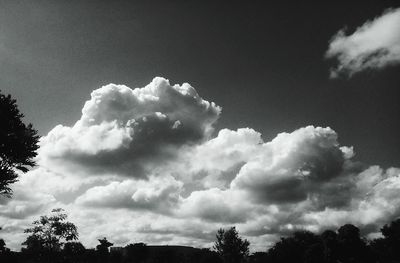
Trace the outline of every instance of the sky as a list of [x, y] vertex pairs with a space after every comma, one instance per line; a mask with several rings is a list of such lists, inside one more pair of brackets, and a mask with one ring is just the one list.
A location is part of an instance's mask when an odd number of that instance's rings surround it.
[[251, 242], [253, 250], [263, 250], [280, 236], [297, 229], [319, 231], [349, 223], [357, 224], [364, 234], [374, 236], [382, 224], [400, 216], [400, 168], [400, 103], [400, 5], [394, 1], [367, 1], [347, 3], [320, 3], [308, 2], [285, 4], [238, 1], [0, 1], [0, 89], [16, 98], [20, 109], [42, 136], [37, 158], [38, 166], [20, 177], [20, 181], [13, 186], [14, 198], [0, 198], [0, 218], [1, 234], [10, 248], [18, 249], [26, 236], [22, 232], [33, 220], [57, 207], [63, 207], [78, 227], [81, 241], [88, 247], [95, 246], [97, 239], [105, 236], [116, 245], [138, 242], [206, 247], [212, 244], [217, 229], [234, 225]]

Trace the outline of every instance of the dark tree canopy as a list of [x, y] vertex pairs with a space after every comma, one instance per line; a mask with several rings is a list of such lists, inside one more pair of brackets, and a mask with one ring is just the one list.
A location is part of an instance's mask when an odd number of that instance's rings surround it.
[[6, 249], [6, 244], [4, 240], [2, 239], [0, 239], [0, 253], [4, 252]]
[[25, 125], [22, 121], [23, 115], [18, 108], [15, 99], [12, 99], [10, 95], [4, 95], [0, 93], [0, 118], [1, 122], [0, 129], [0, 194], [10, 197], [12, 193], [9, 185], [17, 181], [18, 176], [14, 169], [24, 172], [28, 171], [27, 165], [31, 167], [35, 165], [33, 158], [37, 155], [36, 150], [38, 149], [38, 145], [37, 145], [39, 138], [35, 129], [33, 129], [32, 124]]
[[386, 238], [394, 243], [396, 243], [400, 244], [400, 219], [398, 219], [396, 220], [391, 222], [390, 224], [384, 225], [382, 229], [381, 230], [382, 235]]
[[31, 228], [25, 229], [24, 233], [30, 233], [23, 245], [26, 245], [28, 250], [35, 251], [45, 250], [48, 251], [59, 251], [65, 242], [62, 241], [70, 241], [77, 240], [78, 236], [77, 227], [73, 223], [66, 221], [67, 217], [67, 214], [65, 214], [63, 209], [60, 208], [52, 210], [52, 215], [48, 216], [41, 216], [39, 220], [34, 221]]
[[396, 262], [400, 262], [400, 218], [382, 227], [381, 232], [384, 238], [379, 238], [374, 240], [371, 244], [372, 250], [382, 258], [388, 261], [392, 260], [396, 260]]
[[84, 254], [85, 250], [85, 248], [82, 243], [78, 242], [68, 242], [64, 244], [63, 252], [67, 255], [80, 255]]
[[127, 256], [128, 260], [132, 260], [131, 261], [140, 263], [145, 261], [148, 256], [149, 253], [147, 245], [144, 243], [136, 243], [134, 244], [130, 244], [125, 247], [125, 248], [127, 252]]
[[297, 231], [292, 234], [292, 236], [281, 238], [268, 252], [272, 262], [286, 263], [299, 262], [305, 262], [309, 263], [314, 262], [322, 262], [323, 256], [324, 258], [322, 243], [319, 237], [313, 233], [308, 231]]
[[243, 240], [239, 235], [235, 227], [231, 227], [229, 230], [219, 229], [216, 236], [217, 240], [214, 244], [214, 248], [223, 260], [224, 262], [235, 263], [239, 263], [245, 261], [249, 254], [249, 246], [250, 244], [248, 240]]
[[98, 240], [100, 244], [96, 246], [96, 250], [101, 254], [106, 254], [104, 255], [108, 254], [109, 250], [109, 247], [113, 246], [113, 243], [109, 242], [105, 236], [103, 239], [98, 239]]

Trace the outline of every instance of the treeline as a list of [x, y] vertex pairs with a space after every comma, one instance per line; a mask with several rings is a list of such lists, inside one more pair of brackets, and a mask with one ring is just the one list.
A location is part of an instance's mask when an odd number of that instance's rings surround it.
[[209, 249], [202, 249], [179, 246], [148, 246], [143, 243], [129, 244], [123, 247], [116, 247], [106, 238], [98, 239], [99, 244], [94, 249], [87, 249], [78, 241], [78, 234], [76, 226], [72, 223], [67, 221], [67, 216], [62, 209], [55, 209], [51, 215], [42, 217], [38, 220], [33, 222], [31, 227], [24, 231], [29, 234], [23, 243], [24, 247], [19, 253], [8, 250], [4, 241], [0, 238], [0, 262], [33, 263], [39, 262], [48, 263], [157, 263], [169, 262], [180, 263], [188, 262], [193, 263], [321, 263], [400, 263], [400, 218], [381, 228], [382, 237], [373, 240], [369, 240], [362, 236], [359, 229], [355, 225], [347, 224], [342, 226], [336, 230], [326, 230], [322, 233], [316, 234], [309, 231], [296, 231], [289, 236], [283, 237], [264, 252], [249, 253], [250, 242], [240, 237], [235, 227], [228, 229], [221, 229], [217, 231], [214, 246]]
[[208, 249], [199, 249], [190, 247], [172, 246], [148, 246], [143, 243], [130, 244], [124, 247], [114, 247], [108, 250], [91, 249], [87, 249], [79, 242], [69, 242], [65, 244], [64, 248], [58, 251], [51, 251], [47, 250], [37, 251], [28, 250], [24, 249], [19, 252], [0, 252], [0, 262], [9, 263], [176, 263], [183, 262], [206, 263], [222, 263], [217, 253]]
[[327, 230], [320, 234], [316, 234], [308, 231], [300, 231], [294, 232], [291, 236], [282, 238], [264, 253], [260, 252], [254, 254], [250, 256], [250, 262], [287, 263], [396, 263], [400, 263], [400, 218], [388, 224], [381, 229], [382, 237], [373, 240], [369, 240], [360, 235], [360, 231], [356, 226], [349, 224], [341, 226], [337, 231]]

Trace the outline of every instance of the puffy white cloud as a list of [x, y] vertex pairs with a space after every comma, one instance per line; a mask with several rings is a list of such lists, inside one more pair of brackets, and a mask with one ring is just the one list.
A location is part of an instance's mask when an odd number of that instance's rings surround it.
[[86, 102], [82, 110], [82, 117], [71, 127], [58, 125], [46, 136], [41, 139], [39, 153], [39, 164], [59, 169], [60, 165], [65, 166], [72, 171], [83, 170], [92, 174], [123, 174], [134, 177], [146, 177], [147, 167], [148, 162], [158, 160], [160, 164], [170, 157], [175, 155], [177, 148], [183, 145], [196, 143], [210, 136], [213, 129], [212, 124], [218, 119], [221, 109], [213, 103], [203, 100], [189, 84], [171, 86], [166, 79], [158, 77], [144, 88], [131, 89], [123, 85], [110, 84], [92, 92], [91, 99]]
[[96, 186], [87, 190], [83, 195], [79, 196], [76, 200], [76, 204], [93, 207], [103, 207], [124, 208], [149, 210], [156, 212], [164, 212], [169, 213], [179, 201], [180, 188], [182, 187], [182, 183], [169, 176], [150, 178], [148, 181], [142, 180], [137, 181], [128, 179], [120, 182], [115, 181], [103, 186]]
[[63, 207], [69, 212], [71, 221], [77, 224], [81, 240], [86, 246], [93, 247], [104, 235], [117, 245], [124, 245], [130, 242], [146, 242], [150, 244], [177, 244], [197, 246], [211, 246], [218, 228], [235, 225], [241, 233], [251, 240], [254, 249], [263, 249], [278, 237], [298, 229], [306, 229], [316, 231], [349, 223], [358, 224], [366, 234], [377, 231], [378, 227], [400, 215], [400, 169], [364, 165], [353, 161], [354, 148], [340, 145], [337, 134], [333, 129], [309, 126], [290, 132], [281, 133], [268, 143], [262, 140], [261, 134], [249, 128], [234, 130], [222, 129], [212, 138], [213, 124], [219, 116], [220, 108], [202, 99], [189, 84], [171, 86], [165, 79], [157, 78], [145, 88], [133, 90], [122, 85], [108, 85], [92, 93], [92, 97], [85, 105], [80, 118], [73, 127], [57, 126], [42, 139], [38, 158], [40, 167], [21, 176], [20, 181], [14, 185], [14, 199], [0, 199], [0, 224], [3, 228], [2, 236], [11, 248], [18, 248], [25, 237], [23, 230], [35, 219], [56, 207]]
[[270, 142], [262, 145], [262, 150], [242, 167], [232, 184], [232, 188], [244, 188], [251, 192], [259, 202], [275, 203], [299, 202], [311, 197], [310, 195], [315, 191], [320, 192], [322, 186], [326, 183], [331, 181], [342, 173], [345, 160], [345, 155], [339, 146], [336, 133], [332, 129], [309, 126], [295, 131], [292, 133], [282, 133]]
[[350, 76], [355, 73], [368, 69], [379, 69], [386, 66], [400, 63], [400, 8], [386, 10], [383, 15], [365, 23], [350, 35], [346, 35], [345, 29], [340, 30], [330, 41], [329, 48], [326, 54], [326, 58], [337, 58], [338, 62], [337, 68], [331, 68], [331, 77], [336, 77], [341, 74]]
[[256, 211], [251, 203], [246, 202], [246, 196], [242, 193], [240, 191], [222, 190], [218, 188], [212, 188], [207, 190], [193, 191], [187, 198], [183, 199], [178, 215], [186, 217], [191, 217], [203, 219], [210, 222], [229, 223], [241, 223], [246, 221], [254, 215]]
[[217, 136], [201, 144], [182, 149], [178, 157], [179, 162], [173, 162], [169, 168], [177, 177], [185, 183], [184, 188], [190, 191], [216, 187], [221, 189], [225, 189], [229, 187], [230, 182], [234, 179], [240, 168], [260, 150], [259, 144], [263, 143], [260, 133], [248, 128], [241, 128], [236, 131], [225, 129], [220, 130]]

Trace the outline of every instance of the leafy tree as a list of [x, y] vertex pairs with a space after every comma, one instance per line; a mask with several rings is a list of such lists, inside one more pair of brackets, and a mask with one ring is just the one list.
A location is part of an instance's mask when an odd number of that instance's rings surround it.
[[393, 221], [389, 224], [384, 225], [381, 231], [384, 238], [377, 239], [371, 242], [371, 248], [378, 254], [380, 259], [389, 258], [394, 259], [392, 260], [400, 261], [400, 219], [396, 219], [398, 220]]
[[101, 254], [103, 255], [107, 255], [109, 251], [109, 247], [113, 246], [113, 243], [109, 242], [106, 238], [105, 236], [103, 239], [99, 239], [97, 240], [101, 243], [100, 244], [96, 246], [96, 250]]
[[84, 246], [79, 242], [66, 242], [64, 245], [63, 249], [62, 253], [63, 252], [65, 259], [66, 262], [79, 262], [82, 258], [85, 253], [86, 250]]
[[0, 194], [11, 198], [12, 192], [9, 185], [17, 181], [18, 176], [15, 170], [19, 170], [23, 172], [28, 172], [27, 166], [31, 167], [35, 165], [33, 158], [37, 155], [36, 150], [38, 149], [38, 145], [37, 145], [39, 138], [35, 129], [33, 129], [32, 124], [25, 125], [22, 121], [23, 115], [18, 108], [15, 99], [12, 99], [10, 95], [4, 95], [0, 93], [0, 119], [2, 123], [0, 126]]
[[231, 227], [229, 230], [219, 229], [216, 235], [216, 241], [214, 244], [214, 248], [223, 260], [225, 262], [233, 263], [237, 263], [244, 262], [247, 258], [249, 254], [249, 246], [250, 244], [248, 240], [243, 240], [239, 235], [235, 227]]
[[355, 226], [351, 224], [347, 224], [342, 226], [338, 230], [338, 241], [340, 248], [340, 252], [338, 256], [339, 260], [344, 263], [351, 262], [360, 262], [364, 263], [371, 262], [371, 258], [365, 240], [361, 238], [360, 234], [360, 230]]
[[338, 236], [336, 232], [331, 230], [326, 230], [319, 236], [321, 237], [324, 249], [324, 262], [329, 263], [333, 263], [337, 262], [339, 250], [338, 240], [337, 236]]
[[381, 231], [382, 234], [385, 238], [394, 243], [400, 244], [400, 218], [396, 220], [391, 222], [390, 224], [384, 225]]
[[64, 243], [63, 241], [68, 241], [77, 240], [78, 236], [77, 227], [73, 223], [66, 221], [67, 217], [67, 214], [65, 214], [63, 209], [59, 208], [52, 210], [51, 216], [41, 216], [39, 220], [34, 221], [31, 228], [25, 229], [24, 233], [28, 233], [32, 234], [28, 236], [26, 241], [22, 244], [27, 246], [27, 249], [35, 251], [39, 250], [56, 251], [60, 250]]
[[44, 242], [41, 237], [38, 236], [40, 235], [31, 235], [27, 237], [26, 241], [23, 242], [22, 245], [25, 245], [28, 252], [34, 252], [34, 253], [43, 251], [45, 250], [44, 246]]
[[283, 238], [279, 241], [268, 251], [268, 255], [272, 262], [286, 263], [299, 262], [322, 262], [323, 254], [323, 248], [321, 239], [316, 235], [311, 232], [307, 231], [296, 231], [291, 236]]
[[85, 248], [82, 243], [78, 242], [67, 242], [64, 244], [63, 251], [64, 253], [69, 254], [75, 254], [75, 255], [79, 254], [83, 254], [85, 252]]
[[6, 250], [6, 244], [4, 240], [2, 239], [0, 239], [0, 253], [7, 251]]

